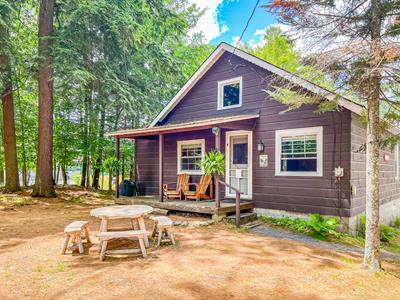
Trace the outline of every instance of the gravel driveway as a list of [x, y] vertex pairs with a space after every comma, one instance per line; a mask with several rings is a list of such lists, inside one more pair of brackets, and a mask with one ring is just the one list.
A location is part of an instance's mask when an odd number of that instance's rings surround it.
[[[364, 249], [358, 247], [347, 245], [324, 241], [319, 240], [307, 235], [280, 230], [263, 224], [252, 228], [251, 227], [250, 231], [261, 235], [273, 237], [303, 243], [308, 245], [326, 249], [342, 252], [354, 254], [358, 255], [362, 255]], [[387, 252], [382, 252], [382, 257], [386, 259], [395, 260], [400, 261], [400, 254], [391, 253]]]

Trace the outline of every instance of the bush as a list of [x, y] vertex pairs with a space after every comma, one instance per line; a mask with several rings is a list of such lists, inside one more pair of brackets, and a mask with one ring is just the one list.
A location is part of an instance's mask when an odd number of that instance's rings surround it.
[[393, 223], [395, 227], [399, 227], [400, 229], [400, 216], [396, 218]]
[[324, 219], [318, 214], [310, 214], [307, 223], [309, 227], [311, 227], [314, 233], [322, 236], [335, 235], [337, 234], [336, 229], [338, 222], [335, 218], [330, 218]]
[[[382, 224], [380, 226], [380, 240], [383, 242], [389, 242], [394, 239], [397, 235], [397, 233], [395, 229], [389, 226]], [[360, 228], [359, 232], [360, 236], [364, 238], [365, 240], [366, 222], [366, 216], [363, 214], [360, 218]]]
[[338, 223], [336, 219], [332, 218], [324, 219], [321, 215], [317, 214], [310, 214], [307, 220], [299, 219], [300, 218], [293, 219], [286, 217], [279, 218], [267, 217], [264, 216], [260, 218], [265, 222], [277, 226], [282, 226], [298, 232], [319, 237], [326, 237], [329, 235], [338, 235], [338, 232], [336, 232], [336, 227]]

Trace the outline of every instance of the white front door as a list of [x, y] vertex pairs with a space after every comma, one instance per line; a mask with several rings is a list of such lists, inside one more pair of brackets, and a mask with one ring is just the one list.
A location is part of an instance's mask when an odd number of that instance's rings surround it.
[[[251, 199], [252, 195], [252, 131], [228, 131], [226, 134], [226, 181], [231, 185], [241, 191], [241, 198]], [[231, 188], [226, 188], [226, 197], [235, 197], [235, 193]]]

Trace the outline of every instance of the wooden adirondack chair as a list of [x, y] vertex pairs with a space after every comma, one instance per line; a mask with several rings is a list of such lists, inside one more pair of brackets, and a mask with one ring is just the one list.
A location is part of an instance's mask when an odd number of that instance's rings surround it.
[[[212, 176], [210, 176], [202, 175], [199, 183], [186, 184], [184, 192], [185, 198], [185, 200], [195, 200], [197, 201], [203, 199], [212, 199], [213, 197], [213, 191]], [[190, 191], [189, 189], [190, 185], [195, 185], [196, 187], [196, 191]], [[210, 186], [210, 195], [205, 194]]]
[[177, 181], [175, 189], [171, 189], [168, 184], [164, 184], [163, 187], [163, 192], [164, 196], [168, 199], [175, 199], [180, 198], [178, 199], [182, 200], [183, 192], [184, 187], [188, 184], [190, 176], [187, 174], [181, 174], [177, 176]]

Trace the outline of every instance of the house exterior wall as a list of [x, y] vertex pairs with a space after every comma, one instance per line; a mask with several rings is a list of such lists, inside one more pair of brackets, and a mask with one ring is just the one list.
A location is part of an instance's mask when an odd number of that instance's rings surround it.
[[[357, 115], [351, 113], [351, 174], [350, 183], [354, 190], [351, 196], [351, 217], [357, 219], [359, 215], [365, 211], [366, 183], [366, 155], [365, 151], [360, 151], [360, 147], [366, 143], [366, 128], [361, 124], [360, 119]], [[382, 149], [380, 155], [380, 198], [381, 202], [380, 215], [381, 223], [389, 224], [395, 217], [400, 216], [400, 180], [395, 178], [395, 169], [394, 150], [390, 149]], [[387, 161], [383, 160], [386, 153], [391, 158]]]
[[[158, 137], [154, 137], [151, 139], [136, 139], [137, 179], [140, 192], [146, 195], [158, 195], [159, 191], [159, 149]], [[205, 151], [207, 152], [215, 148], [215, 137], [212, 133], [211, 129], [201, 130], [172, 134], [168, 134], [164, 136], [164, 146], [163, 183], [174, 185], [177, 179], [177, 142], [181, 141], [199, 139], [205, 139]], [[224, 129], [221, 133], [221, 151], [225, 151]], [[191, 175], [190, 179], [192, 183], [199, 182], [200, 175]]]
[[[237, 114], [258, 113], [261, 117], [256, 120], [253, 132], [253, 195], [252, 199], [256, 208], [268, 210], [287, 211], [298, 213], [309, 213], [313, 212], [329, 215], [349, 217], [351, 212], [350, 193], [350, 129], [351, 117], [349, 111], [331, 112], [319, 115], [314, 113], [316, 106], [306, 106], [298, 110], [279, 114], [287, 108], [274, 100], [263, 91], [270, 83], [270, 73], [234, 55], [229, 63], [230, 54], [225, 53], [195, 85], [160, 124], [170, 124]], [[301, 128], [323, 126], [323, 175], [319, 177], [293, 176], [275, 176], [275, 130]], [[151, 145], [139, 139], [137, 150], [138, 169], [141, 165], [151, 168], [138, 178], [140, 182], [142, 179], [148, 187], [148, 191], [157, 194], [158, 190], [158, 142], [154, 140]], [[213, 137], [210, 132], [193, 132], [165, 136], [165, 171], [164, 182], [176, 182], [176, 140], [181, 139], [199, 138], [206, 134], [206, 152], [214, 145]], [[217, 89], [218, 81], [242, 76], [243, 82], [242, 107], [223, 110], [217, 110]], [[259, 166], [259, 153], [256, 149], [256, 144], [261, 139], [265, 145], [265, 151], [261, 154], [267, 154], [269, 158], [269, 165], [265, 168]], [[344, 167], [344, 176], [340, 182], [336, 182], [333, 171], [336, 166]], [[141, 164], [142, 155], [146, 156], [147, 165]], [[149, 145], [154, 148], [156, 153], [148, 150]]]

